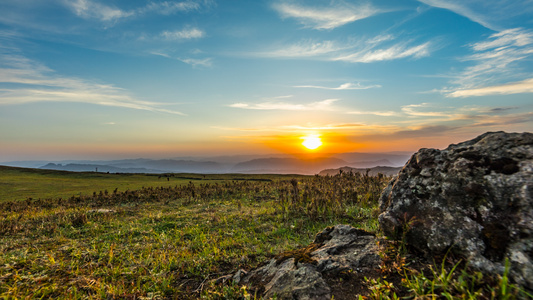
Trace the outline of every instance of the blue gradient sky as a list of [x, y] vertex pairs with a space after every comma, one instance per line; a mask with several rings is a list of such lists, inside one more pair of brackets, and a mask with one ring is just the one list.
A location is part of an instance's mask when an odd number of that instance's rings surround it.
[[443, 0], [394, 1], [200, 1], [2, 0], [0, 6], [0, 161], [31, 159], [91, 159], [233, 154], [302, 153], [301, 137], [309, 134], [321, 137], [324, 144], [316, 152], [415, 151], [422, 147], [442, 148], [488, 131], [533, 131], [533, 1]]

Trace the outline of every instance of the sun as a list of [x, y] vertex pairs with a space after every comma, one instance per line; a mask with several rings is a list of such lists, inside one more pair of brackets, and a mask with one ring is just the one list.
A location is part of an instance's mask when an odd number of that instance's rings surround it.
[[308, 136], [302, 137], [303, 140], [302, 145], [307, 148], [307, 149], [312, 150], [316, 149], [322, 145], [322, 142], [319, 136], [313, 135], [312, 136]]

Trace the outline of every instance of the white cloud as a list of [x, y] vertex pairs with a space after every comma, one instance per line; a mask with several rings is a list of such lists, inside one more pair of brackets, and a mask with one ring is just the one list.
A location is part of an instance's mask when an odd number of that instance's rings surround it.
[[389, 117], [390, 116], [396, 116], [401, 115], [397, 112], [391, 111], [350, 111], [346, 113], [348, 114], [361, 115], [373, 115]]
[[379, 35], [366, 41], [367, 44], [379, 44], [385, 42], [385, 41], [394, 40], [395, 38], [393, 35], [389, 34], [382, 34], [384, 35]]
[[306, 131], [331, 130], [333, 131], [350, 130], [366, 128], [370, 125], [359, 123], [343, 123], [341, 124], [335, 124], [313, 125], [301, 126], [303, 125], [284, 125], [272, 127], [246, 128], [242, 128], [219, 126], [212, 126], [211, 128], [222, 130], [234, 131], [253, 132], [297, 132]]
[[452, 11], [457, 14], [461, 15], [469, 19], [474, 22], [478, 23], [483, 26], [491, 29], [494, 27], [487, 21], [485, 16], [469, 8], [463, 0], [456, 1], [452, 0], [417, 0], [430, 6], [446, 9]]
[[178, 59], [183, 62], [191, 65], [194, 67], [211, 67], [213, 63], [211, 58], [196, 59], [192, 58], [189, 58], [185, 59]]
[[293, 87], [300, 88], [314, 88], [318, 89], [335, 90], [360, 90], [364, 89], [377, 88], [382, 87], [379, 85], [374, 85], [364, 86], [359, 83], [353, 84], [355, 83], [346, 83], [342, 84], [338, 87], [326, 87], [322, 86], [308, 85], [295, 86]]
[[533, 43], [533, 33], [519, 28], [513, 28], [496, 33], [490, 36], [491, 40], [482, 42], [474, 43], [472, 46], [473, 50], [478, 51], [483, 51], [496, 48], [513, 46], [517, 47], [521, 47], [529, 45]]
[[415, 59], [428, 56], [433, 47], [433, 43], [427, 42], [417, 45], [412, 45], [412, 42], [399, 42], [393, 45], [389, 41], [396, 39], [391, 35], [380, 35], [376, 37], [368, 39], [359, 39], [351, 43], [341, 43], [334, 41], [324, 41], [320, 42], [305, 40], [295, 44], [284, 46], [278, 49], [266, 52], [258, 52], [251, 55], [255, 56], [277, 58], [298, 58], [315, 59], [329, 61], [344, 61], [354, 63], [366, 63], [392, 60], [410, 57]]
[[75, 14], [82, 18], [91, 19], [97, 19], [101, 21], [112, 21], [131, 16], [135, 13], [133, 12], [128, 12], [109, 6], [89, 0], [74, 0], [70, 1], [65, 1], [65, 4], [71, 8]]
[[159, 50], [155, 50], [148, 53], [150, 53], [150, 54], [163, 57], [170, 59], [176, 59], [182, 62], [190, 65], [194, 67], [212, 67], [213, 63], [213, 62], [212, 58], [208, 57], [209, 58], [178, 58], [174, 57], [171, 55]]
[[336, 52], [347, 48], [339, 45], [332, 41], [313, 42], [315, 41], [303, 41], [296, 44], [290, 45], [274, 51], [259, 53], [256, 54], [260, 56], [271, 57], [289, 58], [296, 57], [313, 57], [320, 56]]
[[159, 35], [162, 37], [166, 40], [172, 41], [179, 40], [197, 39], [205, 36], [205, 33], [201, 30], [197, 28], [187, 28], [185, 29], [173, 31], [164, 31]]
[[305, 26], [315, 29], [333, 29], [358, 20], [370, 17], [381, 12], [379, 9], [373, 7], [369, 4], [366, 4], [357, 6], [344, 3], [340, 3], [324, 7], [306, 7], [301, 5], [285, 3], [277, 3], [272, 7], [284, 18], [294, 18], [296, 19]]
[[[410, 104], [401, 107], [401, 111], [405, 116], [421, 120], [424, 124], [428, 124], [438, 122], [460, 122], [465, 126], [486, 119], [490, 119], [506, 115], [511, 111], [517, 109], [516, 107], [487, 107], [474, 105], [470, 105], [458, 107], [448, 106], [442, 106], [429, 103], [422, 103], [418, 104]], [[407, 121], [410, 123], [413, 121]]]
[[174, 2], [164, 1], [162, 2], [152, 2], [148, 3], [145, 7], [139, 9], [138, 12], [142, 14], [142, 13], [155, 12], [159, 14], [165, 15], [169, 15], [173, 14], [177, 12], [186, 12], [195, 10], [199, 10], [201, 7], [200, 3], [194, 1]]
[[342, 123], [340, 124], [336, 124], [314, 125], [309, 125], [305, 126], [299, 125], [290, 125], [280, 126], [279, 128], [285, 131], [285, 130], [289, 129], [290, 130], [299, 131], [306, 130], [304, 131], [315, 130], [329, 130], [338, 131], [347, 130], [360, 129], [368, 125], [361, 123]]
[[[521, 62], [532, 59], [533, 53], [533, 31], [519, 28], [515, 28], [493, 34], [485, 40], [469, 45], [474, 53], [461, 59], [465, 62], [474, 62], [471, 66], [466, 67], [463, 71], [459, 73], [453, 81], [454, 87], [444, 88], [442, 91], [452, 97], [467, 97], [468, 95], [481, 94], [482, 92], [495, 91], [492, 87], [499, 89], [505, 88], [508, 92], [513, 87], [518, 90], [523, 90], [524, 83], [515, 83], [531, 76], [528, 72], [523, 73], [522, 69]], [[509, 85], [501, 82], [516, 82]]]
[[163, 52], [159, 51], [150, 51], [149, 53], [153, 55], [159, 56], [167, 58], [172, 58], [171, 56]]
[[506, 27], [503, 25], [507, 22], [511, 22], [519, 16], [529, 14], [533, 11], [533, 6], [531, 0], [500, 0], [496, 1], [478, 0], [417, 0], [419, 1], [433, 7], [441, 8], [449, 10], [457, 14], [465, 17], [472, 21], [492, 30], [499, 31]]
[[333, 59], [334, 60], [345, 61], [355, 63], [367, 63], [379, 61], [393, 60], [407, 57], [420, 58], [429, 55], [430, 42], [426, 42], [426, 43], [415, 46], [408, 47], [408, 46], [401, 44], [394, 45], [385, 49], [369, 50], [360, 51], [352, 54], [346, 55], [342, 55]]
[[98, 105], [120, 107], [134, 109], [183, 115], [181, 112], [161, 108], [162, 104], [139, 100], [129, 95], [125, 90], [109, 85], [97, 83], [77, 78], [67, 78], [56, 75], [53, 71], [42, 65], [26, 58], [18, 55], [0, 53], [0, 82], [4, 83], [17, 84], [17, 87], [0, 89], [0, 105], [13, 105], [37, 102], [67, 102], [88, 103]]
[[280, 110], [299, 111], [322, 110], [331, 110], [334, 102], [338, 101], [338, 99], [328, 99], [322, 101], [314, 102], [306, 104], [298, 104], [276, 101], [269, 101], [261, 103], [252, 104], [242, 103], [235, 103], [228, 106], [235, 108], [257, 110]]
[[94, 19], [105, 22], [113, 22], [125, 18], [138, 16], [150, 13], [154, 13], [164, 15], [171, 15], [180, 12], [187, 12], [201, 9], [203, 5], [209, 5], [211, 1], [189, 1], [175, 2], [171, 1], [155, 2], [149, 2], [146, 6], [127, 11], [122, 9], [104, 4], [106, 1], [99, 2], [92, 0], [63, 0], [64, 4], [68, 7], [78, 16], [87, 19]]
[[420, 117], [443, 117], [447, 119], [452, 118], [456, 116], [455, 112], [452, 113], [448, 108], [439, 107], [436, 112], [432, 104], [426, 103], [422, 103], [420, 104], [413, 104], [402, 106], [401, 111], [405, 114], [409, 116]]
[[497, 95], [503, 95], [523, 93], [533, 93], [533, 78], [522, 81], [510, 83], [501, 85], [490, 86], [478, 88], [471, 89], [457, 90], [449, 94], [448, 96], [453, 97], [467, 97], [474, 96]]

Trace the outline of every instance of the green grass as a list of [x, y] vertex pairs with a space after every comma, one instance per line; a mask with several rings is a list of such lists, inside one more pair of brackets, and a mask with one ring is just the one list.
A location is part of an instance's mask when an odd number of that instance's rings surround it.
[[186, 184], [192, 181], [224, 182], [234, 180], [268, 180], [272, 178], [283, 178], [291, 175], [254, 175], [232, 174], [210, 175], [206, 176], [198, 174], [173, 174], [168, 179], [157, 174], [113, 174], [90, 172], [72, 172], [38, 169], [31, 169], [0, 166], [0, 202], [42, 198], [67, 198], [73, 196], [90, 195], [95, 192], [108, 190], [110, 192], [118, 188], [118, 191], [137, 190], [143, 187], [171, 187]]
[[[3, 201], [0, 205], [0, 295], [9, 298], [87, 298], [91, 299], [114, 298], [197, 298], [203, 295], [211, 295], [208, 281], [243, 268], [248, 270], [281, 252], [305, 246], [313, 240], [315, 234], [327, 226], [345, 222], [369, 230], [376, 230], [375, 210], [368, 200], [377, 198], [364, 191], [358, 182], [364, 177], [324, 178], [309, 176], [292, 177], [268, 175], [269, 181], [247, 180], [228, 180], [238, 175], [209, 175], [203, 180], [191, 180], [185, 185], [169, 187], [147, 187], [137, 190], [97, 193], [60, 199], [56, 198], [18, 201]], [[306, 200], [313, 205], [302, 207], [297, 205], [305, 193], [314, 196], [318, 201]], [[322, 193], [332, 193], [336, 186], [335, 201], [329, 201]], [[90, 174], [71, 174], [71, 181], [80, 175], [85, 181]], [[387, 179], [381, 178], [378, 184], [383, 185]], [[336, 202], [334, 210], [326, 208]], [[52, 175], [68, 177], [66, 173]], [[247, 179], [259, 179], [250, 175]]]
[[[210, 175], [176, 174], [167, 181], [156, 176], [79, 173], [3, 168], [0, 182], [11, 181], [22, 190], [14, 199], [4, 198], [0, 202], [0, 299], [198, 299], [253, 299], [253, 290], [235, 285], [215, 285], [212, 280], [240, 269], [250, 270], [280, 253], [307, 246], [318, 232], [328, 226], [344, 223], [379, 234], [377, 200], [388, 178], [349, 174], [331, 177], [263, 175]], [[502, 299], [526, 298], [531, 296], [508, 282], [507, 273], [488, 278], [465, 267], [450, 263], [418, 268], [408, 262], [405, 244], [391, 243], [383, 254], [382, 279], [367, 279], [367, 299]], [[28, 189], [37, 193], [29, 200]]]

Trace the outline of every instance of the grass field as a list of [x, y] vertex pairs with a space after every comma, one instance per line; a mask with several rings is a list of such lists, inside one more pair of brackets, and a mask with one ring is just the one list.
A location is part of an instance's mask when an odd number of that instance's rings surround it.
[[262, 175], [230, 174], [210, 175], [206, 176], [198, 174], [169, 174], [161, 176], [157, 174], [113, 174], [90, 172], [72, 172], [38, 169], [31, 169], [0, 166], [0, 201], [10, 201], [44, 198], [67, 198], [72, 196], [89, 195], [96, 192], [108, 190], [110, 192], [116, 189], [120, 191], [137, 190], [143, 187], [170, 187], [187, 184], [191, 181], [195, 182], [205, 180], [212, 183], [220, 183], [233, 180], [266, 180], [274, 178], [290, 178], [295, 177], [290, 175]]
[[[168, 181], [157, 176], [54, 172], [8, 168], [2, 170], [2, 186], [8, 186], [15, 195], [0, 202], [0, 299], [254, 299], [253, 291], [244, 287], [215, 285], [212, 280], [240, 269], [250, 270], [281, 252], [306, 246], [321, 229], [341, 222], [379, 234], [377, 199], [389, 178], [349, 174], [334, 177], [259, 175], [205, 175], [177, 174]], [[427, 269], [426, 275], [409, 268], [400, 243], [398, 247], [390, 247], [383, 254], [387, 262], [383, 267], [383, 273], [402, 277], [401, 286], [393, 286], [383, 278], [368, 281], [368, 299], [393, 299], [397, 295], [421, 299], [442, 298], [447, 293], [450, 299], [514, 299], [526, 295], [508, 283], [506, 277], [488, 279], [464, 269], [450, 272], [448, 267]]]

